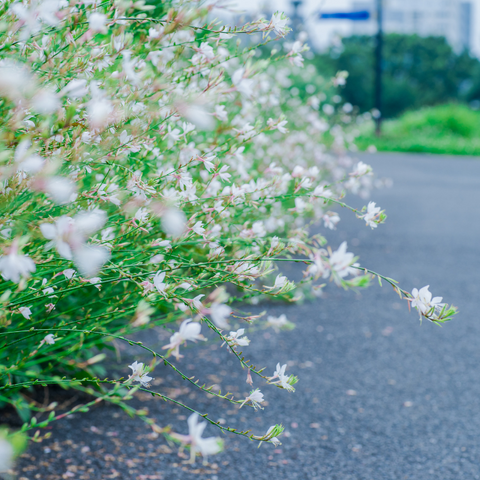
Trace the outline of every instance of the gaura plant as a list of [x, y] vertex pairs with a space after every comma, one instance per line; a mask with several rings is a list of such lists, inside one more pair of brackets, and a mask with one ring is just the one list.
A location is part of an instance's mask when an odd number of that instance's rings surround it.
[[[1, 181], [0, 334], [0, 402], [14, 406], [25, 423], [21, 429], [24, 436], [49, 424], [75, 411], [83, 411], [102, 400], [113, 402], [147, 422], [155, 432], [165, 432], [142, 410], [136, 410], [127, 403], [135, 391], [142, 390], [190, 409], [189, 434], [169, 433], [170, 438], [189, 446], [192, 457], [217, 453], [223, 445], [219, 437], [202, 438], [206, 423], [199, 423], [197, 410], [150, 388], [155, 362], [162, 361], [195, 388], [242, 407], [263, 408], [262, 381], [292, 393], [297, 378], [278, 363], [271, 377], [251, 364], [238, 349], [249, 346], [246, 330], [258, 317], [234, 314], [243, 327], [231, 332], [234, 302], [256, 302], [273, 297], [292, 302], [300, 301], [307, 288], [318, 292], [327, 278], [345, 289], [366, 286], [374, 276], [386, 281], [425, 317], [436, 324], [449, 320], [456, 311], [430, 295], [427, 287], [409, 294], [388, 278], [360, 266], [344, 241], [336, 250], [326, 246], [324, 235], [309, 235], [310, 224], [321, 221], [326, 232], [341, 220], [333, 205], [348, 208], [372, 228], [385, 221], [385, 213], [372, 201], [362, 211], [349, 207], [341, 200], [348, 192], [366, 197], [374, 184], [370, 166], [350, 159], [354, 137], [348, 127], [354, 120], [351, 106], [335, 103], [334, 88], [346, 79], [343, 72], [331, 81], [322, 80], [308, 66], [303, 74], [316, 92], [302, 98], [289, 86], [303, 64], [303, 38], [281, 44], [286, 53], [273, 49], [268, 59], [256, 55], [261, 47], [288, 34], [287, 18], [280, 13], [233, 28], [211, 20], [215, 5], [199, 1], [170, 1], [151, 6], [140, 1], [47, 0], [18, 2], [6, 0], [0, 5], [0, 177]], [[210, 329], [235, 356], [253, 389], [246, 399], [216, 392], [186, 376], [179, 367], [185, 342], [203, 341], [202, 329]], [[28, 401], [28, 394], [37, 386], [59, 385], [91, 393], [93, 401], [57, 415], [54, 404], [39, 410]], [[152, 355], [150, 366], [133, 359], [123, 378], [108, 380], [100, 364], [113, 340], [125, 342]], [[136, 331], [181, 323], [161, 352], [135, 340]], [[221, 430], [276, 445], [284, 427], [277, 424], [261, 435], [224, 426], [201, 413], [206, 420]], [[308, 266], [297, 285], [275, 270], [284, 261], [302, 262]], [[7, 433], [0, 444], [6, 466], [15, 452]], [[292, 327], [284, 315], [267, 319], [275, 329]], [[323, 141], [327, 131], [332, 139], [328, 150]]]

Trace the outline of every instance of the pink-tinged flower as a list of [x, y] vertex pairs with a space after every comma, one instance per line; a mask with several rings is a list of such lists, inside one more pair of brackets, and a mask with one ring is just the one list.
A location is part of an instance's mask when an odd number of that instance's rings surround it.
[[411, 303], [413, 307], [417, 309], [421, 315], [432, 313], [435, 314], [436, 309], [441, 309], [444, 305], [442, 302], [443, 297], [436, 297], [432, 298], [432, 294], [429, 290], [429, 286], [425, 286], [419, 290], [415, 287], [412, 292], [413, 299], [408, 299]]
[[140, 286], [141, 285], [143, 288], [143, 295], [147, 295], [148, 294], [155, 289], [155, 286], [149, 281], [148, 280], [141, 282]]
[[19, 311], [20, 314], [24, 316], [24, 318], [29, 319], [32, 313], [29, 307], [19, 307], [18, 311]]
[[45, 305], [47, 313], [49, 313], [55, 309], [55, 305], [52, 303], [50, 303]]
[[171, 436], [186, 445], [190, 445], [191, 463], [194, 463], [197, 452], [198, 453], [205, 457], [219, 453], [223, 448], [223, 440], [219, 437], [214, 437], [202, 438], [203, 432], [207, 424], [207, 422], [198, 423], [199, 416], [197, 413], [193, 413], [188, 419], [189, 433], [188, 435], [183, 435], [172, 432]]
[[4, 280], [11, 280], [15, 283], [19, 283], [21, 277], [28, 278], [32, 272], [36, 270], [35, 264], [32, 259], [22, 254], [18, 253], [18, 242], [15, 240], [12, 244], [7, 255], [0, 256], [0, 271]]
[[180, 355], [179, 350], [180, 345], [189, 341], [195, 342], [198, 340], [206, 341], [206, 338], [200, 333], [201, 329], [200, 323], [194, 322], [190, 319], [186, 319], [188, 320], [183, 321], [178, 332], [175, 332], [170, 338], [170, 343], [162, 347], [163, 349], [167, 349], [176, 357], [177, 361], [183, 355]]
[[325, 214], [323, 217], [325, 227], [334, 230], [337, 224], [340, 220], [340, 217], [336, 214]]
[[144, 387], [149, 387], [149, 382], [154, 379], [145, 372], [144, 364], [136, 361], [131, 365], [129, 365], [129, 368], [132, 369], [132, 375], [128, 375], [130, 380], [138, 382]]
[[366, 222], [367, 226], [370, 226], [372, 229], [377, 227], [377, 224], [375, 220], [377, 219], [380, 213], [381, 209], [380, 207], [376, 207], [376, 206], [375, 202], [369, 202], [367, 209], [367, 213], [363, 216], [363, 218]]
[[260, 405], [264, 400], [264, 396], [259, 389], [254, 389], [256, 390], [251, 391], [249, 397], [248, 395], [240, 406], [240, 409], [246, 402], [251, 402], [251, 403], [255, 410], [260, 409], [258, 408], [262, 409], [264, 408]]

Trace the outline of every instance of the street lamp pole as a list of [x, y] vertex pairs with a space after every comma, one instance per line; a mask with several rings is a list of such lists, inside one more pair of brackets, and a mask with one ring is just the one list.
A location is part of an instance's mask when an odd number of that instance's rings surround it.
[[383, 51], [383, 17], [382, 0], [376, 0], [377, 18], [377, 30], [375, 56], [375, 99], [374, 97], [375, 108], [380, 112], [378, 117], [376, 119], [376, 135], [381, 136], [382, 108], [383, 108], [382, 101], [382, 85]]
[[294, 34], [299, 34], [298, 29], [300, 25], [301, 21], [300, 15], [299, 12], [299, 8], [302, 4], [302, 0], [292, 0], [291, 2], [293, 9], [292, 21], [292, 25], [294, 32]]

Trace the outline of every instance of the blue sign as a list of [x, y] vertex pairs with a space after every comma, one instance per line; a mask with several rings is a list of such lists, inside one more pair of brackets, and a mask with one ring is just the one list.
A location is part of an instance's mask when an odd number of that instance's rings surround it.
[[363, 11], [348, 12], [344, 12], [320, 13], [319, 16], [320, 19], [343, 19], [355, 21], [362, 21], [369, 20], [371, 17], [370, 11], [362, 10]]

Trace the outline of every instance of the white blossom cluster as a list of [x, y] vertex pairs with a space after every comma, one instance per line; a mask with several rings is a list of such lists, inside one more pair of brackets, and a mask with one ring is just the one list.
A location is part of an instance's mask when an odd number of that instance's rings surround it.
[[[25, 358], [0, 367], [0, 374], [32, 374], [44, 382], [58, 373], [65, 375], [76, 365], [81, 370], [92, 367], [102, 356], [89, 357], [89, 348], [103, 346], [111, 336], [180, 320], [180, 329], [172, 335], [162, 358], [181, 358], [180, 347], [188, 341], [206, 340], [201, 333], [202, 322], [219, 335], [233, 353], [250, 343], [243, 328], [224, 333], [231, 325], [233, 295], [223, 285], [234, 285], [240, 296], [255, 301], [264, 296], [280, 296], [296, 301], [295, 284], [279, 273], [274, 281], [270, 275], [277, 260], [289, 255], [310, 259], [304, 276], [312, 282], [327, 278], [344, 287], [362, 286], [367, 278], [344, 243], [334, 250], [325, 247], [325, 238], [308, 234], [310, 224], [321, 219], [324, 231], [335, 228], [341, 218], [329, 209], [348, 191], [366, 197], [374, 184], [370, 166], [351, 158], [354, 136], [345, 127], [352, 123], [351, 109], [332, 106], [323, 92], [301, 97], [290, 89], [294, 75], [303, 65], [304, 38], [295, 39], [285, 56], [267, 60], [255, 44], [284, 37], [289, 31], [286, 18], [281, 12], [234, 29], [207, 23], [214, 3], [204, 6], [195, 1], [172, 1], [166, 10], [127, 0], [102, 2], [69, 0], [5, 1], [0, 6], [2, 29], [0, 40], [0, 234], [3, 242], [0, 260], [0, 326], [12, 333], [33, 329], [42, 334], [31, 354], [24, 343]], [[219, 442], [200, 438], [203, 429], [194, 416], [189, 419], [191, 451], [206, 455], [218, 452]], [[135, 361], [128, 381], [146, 389], [152, 379], [143, 364]], [[289, 391], [297, 380], [278, 365], [271, 382]], [[362, 218], [373, 228], [385, 219], [382, 211], [372, 201]], [[243, 401], [259, 409], [264, 396], [257, 388]], [[258, 439], [276, 444], [281, 431], [275, 427]], [[275, 329], [291, 326], [284, 316], [267, 320]], [[54, 350], [58, 364], [42, 363]], [[326, 132], [334, 139], [329, 149], [324, 143]], [[315, 82], [315, 73], [305, 67], [306, 74]], [[256, 318], [243, 317], [247, 325]], [[254, 41], [244, 47], [244, 38]], [[252, 383], [250, 367], [246, 379]]]

